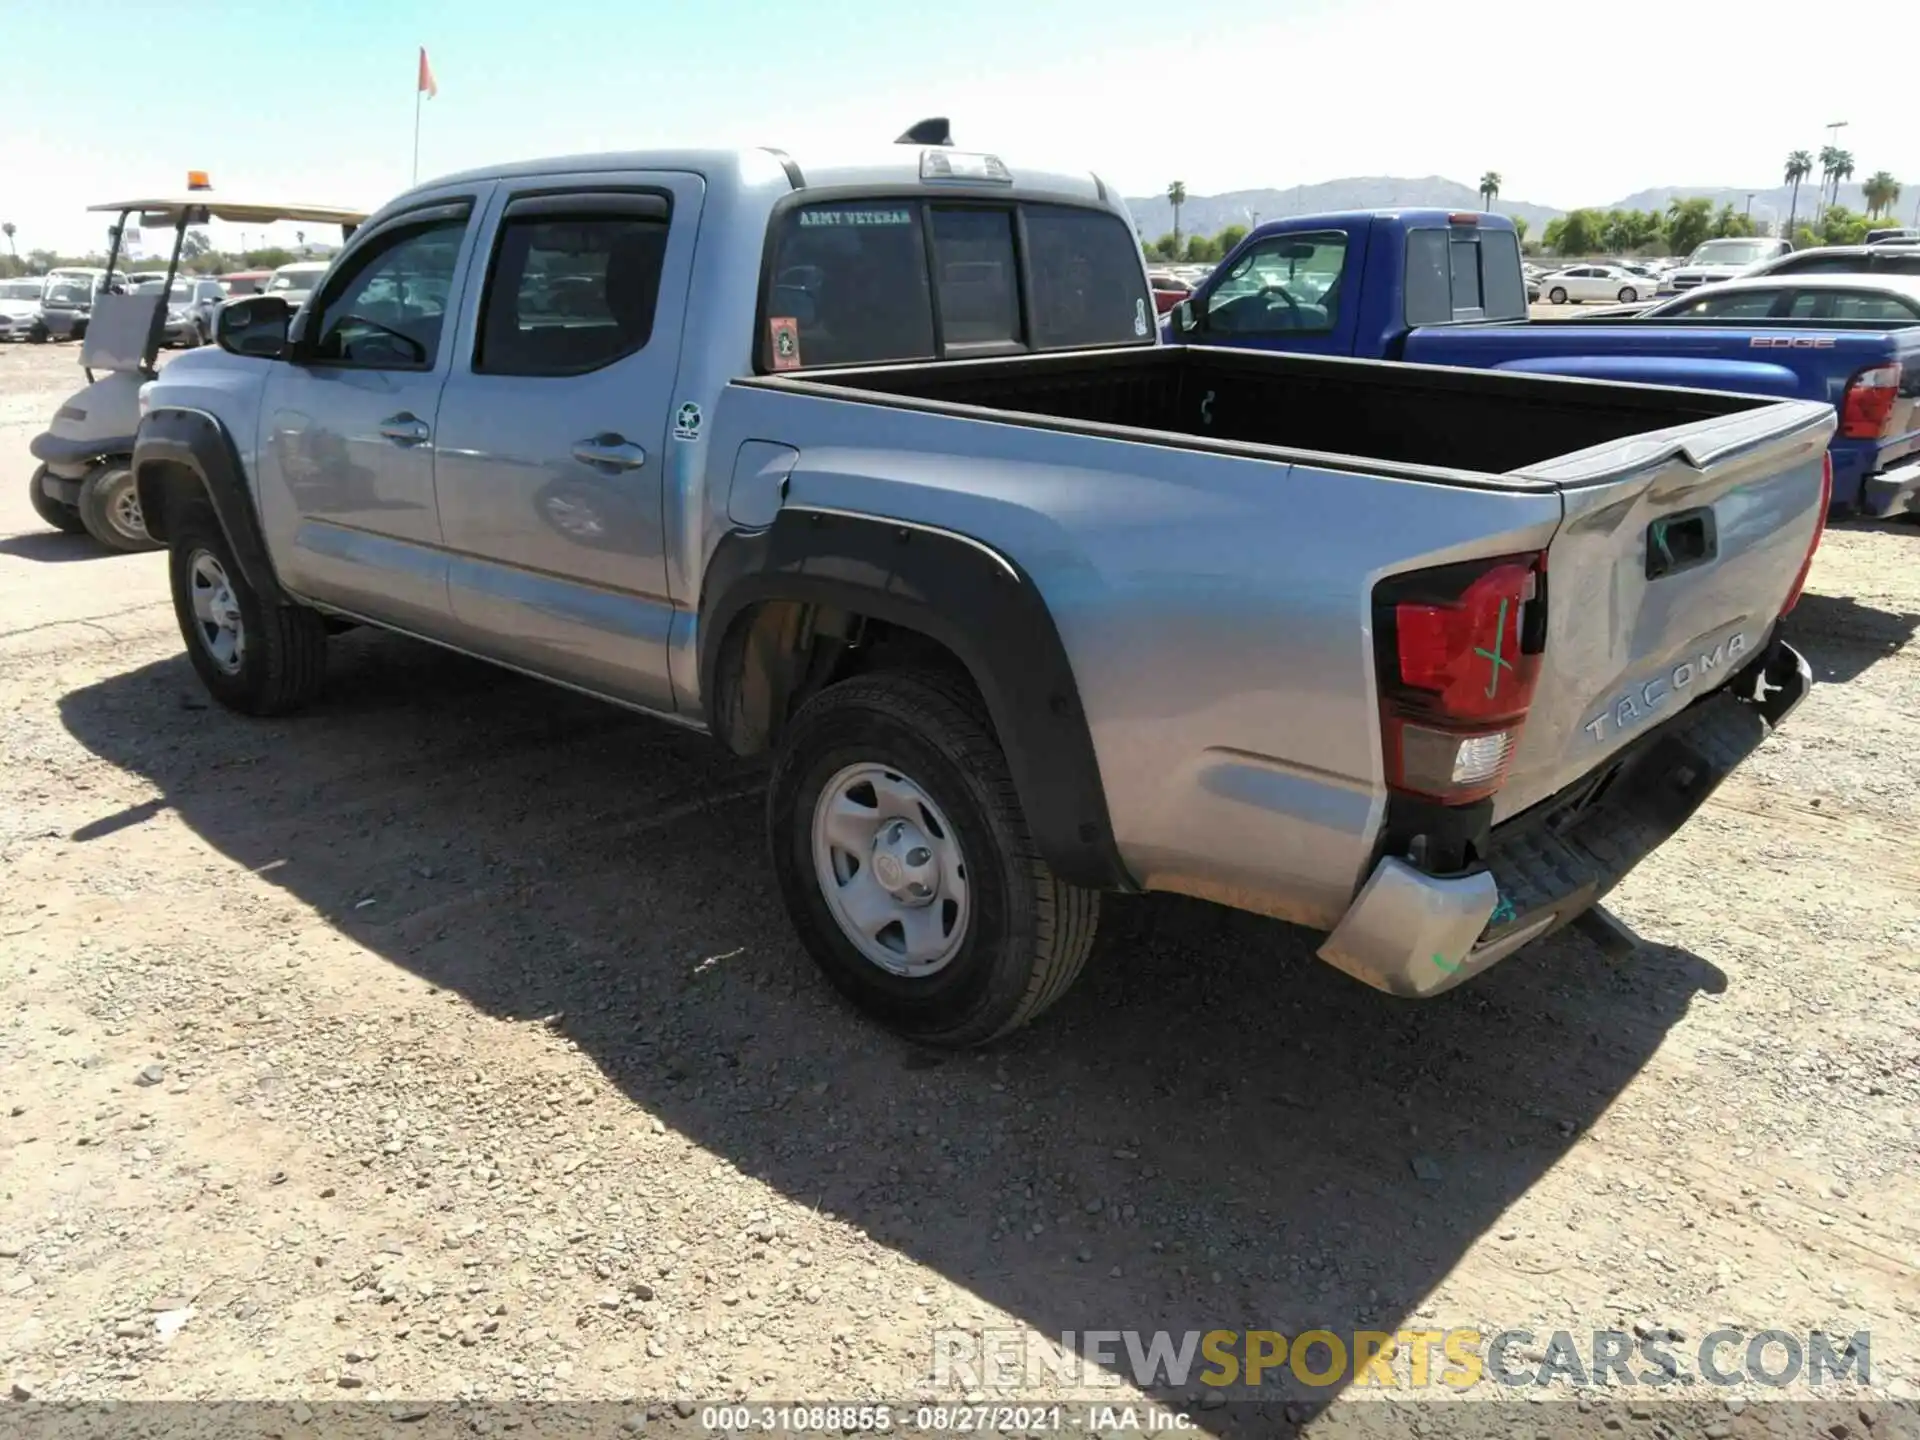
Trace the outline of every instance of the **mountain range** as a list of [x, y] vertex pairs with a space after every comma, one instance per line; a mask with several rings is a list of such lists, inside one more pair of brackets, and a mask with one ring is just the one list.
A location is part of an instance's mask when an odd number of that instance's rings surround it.
[[[1471, 185], [1439, 176], [1419, 177], [1353, 177], [1294, 187], [1239, 190], [1211, 196], [1189, 195], [1180, 218], [1184, 234], [1212, 234], [1229, 225], [1301, 214], [1414, 206], [1475, 210], [1481, 208], [1479, 194]], [[1789, 214], [1790, 190], [1784, 186], [1754, 189], [1720, 186], [1673, 186], [1651, 188], [1593, 207], [1600, 209], [1665, 209], [1674, 198], [1706, 197], [1717, 207], [1727, 203], [1743, 210], [1751, 193], [1754, 218], [1783, 223]], [[1152, 240], [1172, 229], [1172, 207], [1164, 195], [1128, 199], [1128, 206], [1142, 235]], [[1536, 237], [1548, 221], [1566, 212], [1556, 208], [1502, 197], [1497, 198], [1493, 209], [1525, 220]], [[1816, 205], [1817, 176], [1801, 185], [1798, 213], [1804, 218]], [[1858, 184], [1840, 186], [1840, 203], [1857, 212], [1866, 207]]]

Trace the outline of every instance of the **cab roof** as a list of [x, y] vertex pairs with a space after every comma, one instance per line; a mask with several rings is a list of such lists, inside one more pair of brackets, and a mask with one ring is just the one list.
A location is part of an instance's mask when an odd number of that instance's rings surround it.
[[[531, 160], [475, 169], [438, 178], [418, 188], [425, 190], [452, 184], [610, 171], [677, 170], [711, 176], [737, 176], [743, 181], [777, 177], [783, 169], [796, 190], [921, 185], [923, 156], [929, 151], [945, 151], [958, 156], [981, 154], [962, 146], [946, 147], [905, 144], [877, 144], [863, 149], [799, 156], [767, 146], [735, 149], [668, 149], [598, 153]], [[1011, 182], [927, 181], [929, 193], [1055, 194], [1098, 204], [1118, 205], [1118, 195], [1091, 171], [1066, 171], [1027, 164], [994, 151], [1011, 175]]]

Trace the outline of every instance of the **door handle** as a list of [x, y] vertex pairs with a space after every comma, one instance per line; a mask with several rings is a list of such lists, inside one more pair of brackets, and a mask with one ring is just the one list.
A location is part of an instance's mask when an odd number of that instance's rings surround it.
[[423, 443], [430, 438], [430, 430], [426, 423], [410, 413], [403, 411], [380, 422], [378, 429], [382, 436], [400, 445], [407, 446]]
[[590, 466], [627, 470], [639, 468], [645, 464], [647, 454], [642, 447], [626, 441], [623, 436], [615, 432], [607, 432], [573, 444], [571, 454], [577, 461]]

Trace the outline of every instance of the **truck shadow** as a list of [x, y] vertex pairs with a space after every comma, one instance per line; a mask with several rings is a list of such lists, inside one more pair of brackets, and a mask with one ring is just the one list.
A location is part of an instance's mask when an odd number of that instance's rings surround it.
[[1805, 654], [1818, 682], [1850, 682], [1873, 665], [1900, 652], [1920, 626], [1920, 614], [1889, 611], [1846, 597], [1807, 591], [1783, 625], [1782, 635]]
[[[66, 728], [93, 753], [148, 780], [185, 823], [234, 862], [267, 877], [357, 942], [500, 1020], [550, 1020], [646, 1115], [805, 1206], [833, 1214], [1048, 1336], [1094, 1329], [1393, 1329], [1428, 1304], [1441, 1323], [1477, 1323], [1433, 1296], [1464, 1251], [1533, 1186], [1646, 1063], [1698, 991], [1722, 988], [1721, 972], [1692, 953], [1653, 946], [1627, 965], [1609, 963], [1581, 937], [1563, 934], [1434, 1003], [1408, 1004], [1375, 994], [1311, 959], [1312, 937], [1271, 922], [1192, 902], [1139, 897], [1112, 904], [1101, 946], [1080, 986], [1041, 1023], [988, 1054], [934, 1055], [875, 1030], [838, 1004], [795, 943], [761, 862], [760, 773], [698, 737], [391, 636], [354, 634], [335, 647], [330, 699], [297, 720], [256, 724], [208, 707], [184, 657], [156, 663], [67, 694], [59, 707]], [[1277, 1402], [1196, 1415], [1217, 1433], [1285, 1433]], [[83, 825], [74, 843], [97, 844], [152, 812], [151, 803]], [[658, 1160], [633, 1155], [629, 1194], [659, 1192]], [[1570, 1232], [1521, 1241], [1538, 1262], [1582, 1238]]]

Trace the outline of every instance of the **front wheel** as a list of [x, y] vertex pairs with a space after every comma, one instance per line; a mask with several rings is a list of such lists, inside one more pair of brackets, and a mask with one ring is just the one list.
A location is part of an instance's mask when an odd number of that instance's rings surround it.
[[1621, 303], [1634, 303], [1637, 299], [1637, 292], [1631, 287], [1623, 287], [1618, 293], [1617, 299]]
[[1556, 287], [1550, 291], [1548, 296], [1549, 302], [1555, 305], [1563, 305], [1567, 303], [1568, 297], [1566, 290], [1560, 287]]
[[216, 517], [206, 509], [185, 513], [173, 527], [169, 566], [173, 604], [191, 662], [207, 690], [226, 707], [251, 715], [273, 715], [297, 709], [317, 697], [324, 683], [326, 627], [319, 613], [301, 606], [275, 604], [260, 597], [243, 576]]
[[68, 534], [85, 533], [86, 527], [77, 508], [46, 493], [43, 484], [48, 468], [43, 464], [32, 473], [29, 486], [30, 505], [41, 520], [55, 529]]
[[786, 727], [769, 787], [768, 824], [774, 867], [790, 916], [811, 956], [839, 990], [880, 1023], [916, 1040], [954, 1048], [984, 1044], [1030, 1021], [1063, 995], [1083, 967], [1098, 921], [1099, 895], [1061, 881], [1034, 850], [1007, 765], [977, 695], [963, 678], [914, 670], [864, 675], [827, 688], [807, 703]]
[[126, 461], [115, 459], [94, 467], [82, 482], [78, 500], [79, 517], [89, 534], [103, 545], [122, 552], [131, 553], [162, 548], [147, 534], [132, 470]]

